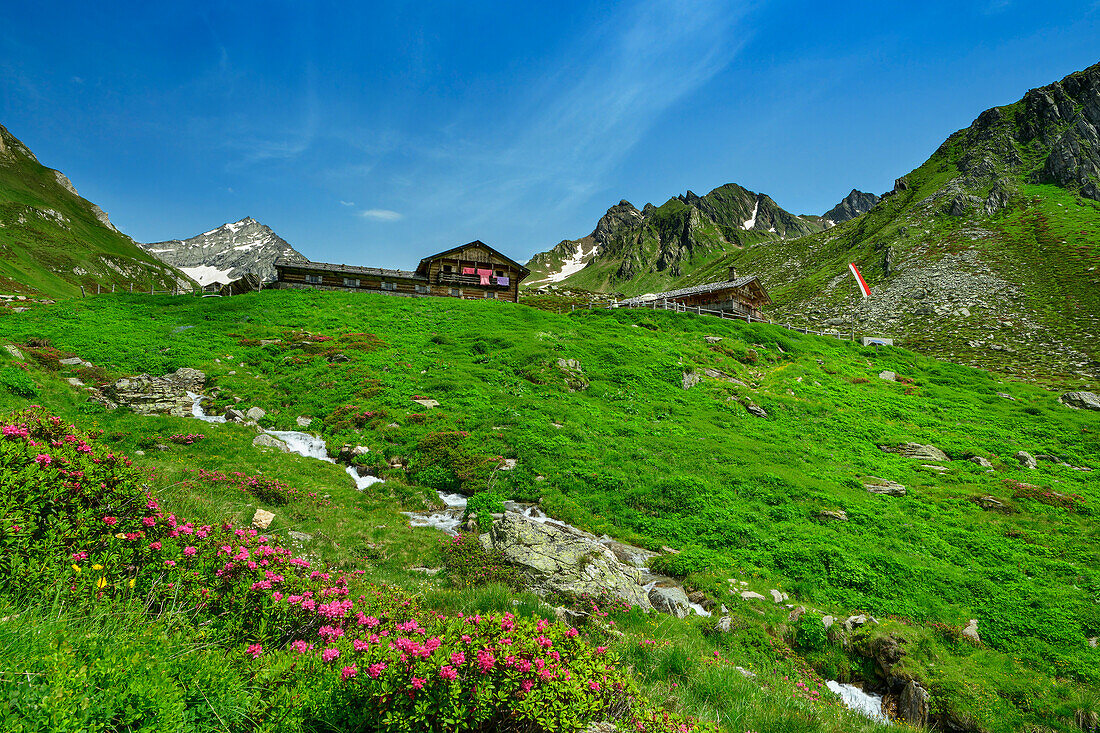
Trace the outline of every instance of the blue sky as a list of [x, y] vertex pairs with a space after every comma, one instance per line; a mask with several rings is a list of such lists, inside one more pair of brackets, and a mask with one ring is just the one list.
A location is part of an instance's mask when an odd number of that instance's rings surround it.
[[1030, 2], [1011, 0], [900, 3], [695, 0], [636, 2], [316, 2], [236, 2], [49, 4], [22, 3], [7, 10], [0, 31], [0, 123], [30, 146], [44, 164], [64, 171], [84, 196], [106, 209], [119, 227], [140, 242], [186, 237], [249, 215], [269, 225], [311, 259], [406, 268], [428, 253], [478, 238], [519, 259], [590, 232], [606, 208], [624, 198], [641, 207], [691, 189], [700, 194], [729, 181], [766, 193], [794, 213], [823, 213], [853, 188], [880, 193], [927, 158], [949, 133], [969, 124], [980, 112], [1100, 60], [1100, 0]]

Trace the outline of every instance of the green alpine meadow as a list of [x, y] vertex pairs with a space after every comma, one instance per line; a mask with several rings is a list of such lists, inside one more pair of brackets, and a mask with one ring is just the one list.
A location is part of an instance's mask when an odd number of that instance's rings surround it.
[[0, 732], [46, 733], [1099, 733], [1100, 723], [1100, 7], [1063, 0], [859, 5], [787, 0], [621, 0], [540, 4], [197, 2], [95, 7], [65, 1], [12, 7], [0, 31]]
[[[346, 704], [392, 712], [385, 687], [424, 678], [423, 699], [458, 707], [430, 718], [430, 727], [536, 725], [501, 696], [509, 673], [476, 693], [476, 654], [500, 642], [480, 638], [454, 681], [439, 677], [439, 666], [377, 684], [366, 670], [389, 661], [324, 642], [347, 640], [358, 612], [399, 626], [431, 615], [446, 645], [458, 614], [579, 631], [562, 665], [585, 684], [579, 690], [538, 688], [564, 706], [544, 726], [577, 731], [602, 718], [663, 726], [665, 713], [689, 726], [757, 730], [864, 730], [875, 725], [844, 709], [822, 682], [916, 680], [930, 695], [930, 715], [963, 729], [1009, 731], [1042, 724], [1063, 731], [1096, 711], [1099, 565], [1094, 505], [1100, 500], [1100, 430], [1095, 413], [1066, 405], [1051, 390], [889, 347], [869, 347], [772, 326], [658, 311], [593, 309], [560, 315], [516, 305], [301, 291], [272, 291], [224, 299], [117, 295], [68, 302], [2, 318], [0, 330], [23, 358], [3, 354], [4, 460], [5, 668], [23, 661], [32, 677], [5, 680], [8, 727], [39, 730], [28, 723], [46, 709], [57, 726], [162, 716], [275, 730], [341, 729]], [[607, 596], [532, 595], [503, 556], [464, 536], [409, 526], [408, 513], [439, 508], [439, 492], [533, 503], [557, 520], [655, 552], [649, 567], [680, 582], [711, 616], [648, 614]], [[204, 412], [260, 407], [259, 425], [204, 423], [190, 416], [142, 415], [88, 398], [129, 374], [171, 374], [182, 367], [203, 372]], [[301, 417], [329, 447], [362, 446], [350, 464], [380, 479], [360, 492], [342, 466], [254, 445], [260, 429], [298, 430]], [[334, 624], [284, 603], [313, 589], [316, 600], [364, 597]], [[245, 547], [279, 548], [277, 571], [225, 570]], [[299, 658], [306, 644], [341, 652], [331, 664]], [[596, 678], [575, 668], [599, 647], [607, 664]], [[274, 513], [261, 546], [250, 524], [258, 509]], [[905, 445], [928, 446], [942, 456], [894, 452]], [[174, 533], [180, 526], [208, 527], [208, 537]], [[125, 672], [130, 656], [141, 657], [141, 676]]]

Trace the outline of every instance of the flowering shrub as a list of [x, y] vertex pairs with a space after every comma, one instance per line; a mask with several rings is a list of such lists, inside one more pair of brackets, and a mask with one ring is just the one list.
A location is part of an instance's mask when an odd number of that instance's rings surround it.
[[1007, 488], [1013, 490], [1012, 498], [1017, 499], [1029, 499], [1050, 506], [1065, 508], [1070, 511], [1081, 513], [1086, 513], [1085, 498], [1078, 494], [1066, 494], [1010, 479], [1004, 481]]
[[[197, 525], [163, 512], [127, 460], [93, 444], [72, 426], [34, 409], [17, 414], [0, 429], [0, 500], [3, 510], [0, 543], [5, 582], [25, 590], [60, 587], [68, 605], [110, 603], [114, 607], [132, 596], [152, 615], [169, 610], [186, 614], [212, 639], [231, 650], [231, 665], [252, 670], [257, 681], [279, 674], [294, 691], [295, 705], [269, 713], [275, 718], [286, 715], [294, 728], [382, 731], [500, 729], [580, 731], [593, 719], [610, 719], [632, 730], [683, 733], [700, 729], [700, 725], [646, 704], [605, 647], [593, 647], [572, 627], [539, 619], [512, 616], [446, 616], [422, 607], [418, 597], [393, 588], [366, 585], [360, 578], [363, 570], [342, 571], [316, 566], [248, 527]], [[477, 540], [458, 539], [468, 550]]]
[[352, 405], [344, 405], [336, 409], [324, 419], [324, 423], [329, 430], [335, 433], [347, 430], [362, 428], [370, 422], [380, 420], [386, 416], [383, 412], [367, 411]]
[[204, 434], [188, 434], [174, 434], [165, 438], [167, 440], [172, 443], [184, 445], [191, 445], [206, 438]]
[[200, 483], [211, 485], [224, 485], [238, 489], [274, 506], [284, 506], [294, 502], [305, 502], [315, 506], [325, 506], [331, 503], [329, 499], [322, 497], [314, 492], [305, 492], [276, 479], [258, 474], [249, 475], [239, 472], [208, 471], [204, 469], [190, 470], [194, 477], [185, 482], [188, 487]]
[[139, 482], [140, 477], [127, 458], [92, 446], [93, 438], [57, 417], [48, 416], [39, 408], [33, 407], [0, 421], [0, 585], [17, 592], [48, 585], [68, 568], [68, 551], [73, 545], [90, 546], [103, 541], [104, 536], [123, 532], [113, 526], [116, 517], [140, 513], [148, 500]]

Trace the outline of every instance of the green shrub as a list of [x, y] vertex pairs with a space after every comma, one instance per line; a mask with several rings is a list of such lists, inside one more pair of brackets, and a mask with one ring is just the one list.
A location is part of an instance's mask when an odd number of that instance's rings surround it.
[[24, 370], [14, 367], [4, 367], [0, 369], [0, 385], [8, 391], [13, 394], [20, 397], [36, 397], [39, 393], [39, 387]]
[[504, 513], [504, 497], [492, 491], [483, 491], [469, 498], [464, 512], [463, 519], [476, 514], [479, 527], [483, 533], [491, 527], [491, 514]]
[[827, 632], [822, 621], [821, 617], [809, 614], [803, 614], [799, 619], [796, 626], [795, 644], [798, 649], [809, 652], [821, 651], [825, 648], [828, 639]]
[[517, 589], [523, 588], [523, 580], [517, 569], [506, 562], [500, 552], [485, 550], [481, 545], [476, 535], [463, 533], [441, 541], [440, 550], [448, 578], [452, 584], [458, 587], [469, 587], [497, 583]]

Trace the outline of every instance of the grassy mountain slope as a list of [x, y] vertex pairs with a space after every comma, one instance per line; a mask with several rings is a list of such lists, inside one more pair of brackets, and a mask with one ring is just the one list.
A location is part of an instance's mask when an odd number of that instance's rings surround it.
[[[771, 326], [645, 311], [592, 311], [563, 316], [505, 303], [394, 299], [353, 294], [273, 291], [225, 299], [103, 297], [0, 317], [0, 336], [29, 346], [26, 372], [0, 357], [0, 408], [19, 407], [32, 399], [67, 418], [102, 427], [109, 445], [159, 469], [155, 485], [178, 503], [171, 508], [213, 522], [232, 515], [246, 520], [262, 502], [225, 489], [177, 486], [195, 468], [256, 472], [332, 496], [332, 507], [276, 509], [275, 535], [304, 530], [315, 537], [305, 549], [327, 559], [421, 588], [429, 601], [450, 608], [512, 607], [510, 595], [498, 589], [461, 596], [407, 571], [431, 560], [432, 530], [410, 530], [396, 510], [421, 508], [431, 487], [480, 491], [490, 484], [504, 496], [538, 502], [548, 513], [577, 525], [650, 547], [678, 549], [658, 560], [663, 568], [732, 610], [735, 632], [714, 636], [703, 618], [616, 616], [624, 637], [586, 630], [630, 664], [643, 690], [677, 709], [721, 722], [724, 730], [858, 730], [870, 728], [792, 685], [804, 663], [833, 678], [886, 682], [878, 656], [884, 647], [901, 648], [887, 676], [918, 680], [931, 691], [938, 725], [966, 731], [1069, 730], [1096, 710], [1100, 654], [1086, 639], [1100, 635], [1100, 542], [1094, 521], [1100, 498], [1100, 418], [1065, 407], [1047, 390], [893, 348], [868, 350], [846, 342], [796, 335]], [[140, 372], [159, 374], [187, 365], [208, 372], [215, 405], [258, 405], [269, 412], [263, 424], [292, 429], [299, 414], [313, 418], [330, 445], [368, 445], [365, 461], [387, 480], [360, 495], [337, 467], [253, 449], [251, 428], [97, 410], [55, 373], [57, 349], [98, 365], [77, 374], [87, 381]], [[938, 470], [877, 448], [905, 441], [936, 444], [952, 458]], [[811, 611], [795, 624], [782, 605], [742, 600], [736, 592], [776, 588]], [[820, 616], [862, 613], [878, 619], [856, 631], [821, 634]], [[202, 431], [202, 444], [152, 451], [149, 435]], [[588, 388], [570, 393], [556, 360], [579, 359]], [[905, 497], [877, 496], [864, 489], [873, 476], [906, 484]], [[1028, 471], [1012, 457], [1018, 449], [1058, 457]], [[707, 367], [741, 382], [709, 377], [685, 391], [682, 375]], [[982, 644], [965, 641], [959, 631], [969, 618], [978, 618]], [[410, 401], [414, 395], [438, 399], [442, 407], [427, 411]], [[441, 435], [460, 436], [452, 451], [433, 450]], [[514, 471], [492, 472], [500, 456], [518, 459]], [[751, 399], [770, 415], [754, 418], [741, 404]], [[543, 613], [529, 597], [520, 597], [525, 613]], [[972, 454], [992, 460], [991, 470], [964, 459]], [[756, 670], [756, 681], [742, 678], [735, 665]], [[898, 373], [899, 383], [878, 378], [883, 369]]]
[[97, 283], [105, 287], [148, 289], [152, 286], [162, 290], [191, 283], [184, 275], [141, 250], [131, 239], [114, 228], [100, 208], [80, 197], [68, 179], [58, 171], [42, 166], [26, 146], [0, 125], [0, 291], [60, 296], [78, 295], [81, 283], [94, 291]]
[[[1095, 129], [1100, 125], [1100, 68], [1099, 64], [1052, 85], [1032, 91], [1017, 103], [985, 112], [968, 128], [955, 133], [921, 166], [900, 180], [895, 189], [867, 214], [828, 231], [797, 240], [771, 243], [734, 254], [694, 273], [686, 282], [706, 282], [732, 264], [764, 278], [776, 303], [775, 319], [848, 327], [854, 315], [857, 330], [885, 333], [925, 352], [970, 364], [999, 368], [1036, 378], [1095, 379], [1100, 373], [1100, 273], [1096, 243], [1100, 230], [1100, 207], [1094, 181], [1100, 142]], [[848, 261], [857, 263], [873, 290], [873, 298], [860, 303], [846, 270]]]

